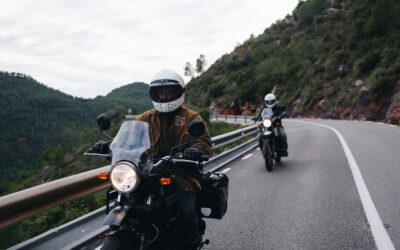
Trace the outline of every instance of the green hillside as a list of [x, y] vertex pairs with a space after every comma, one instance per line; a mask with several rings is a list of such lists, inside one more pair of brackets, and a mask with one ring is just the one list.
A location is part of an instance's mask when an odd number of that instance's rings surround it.
[[187, 99], [192, 106], [203, 108], [218, 107], [220, 111], [226, 109], [234, 101], [238, 102], [242, 107], [247, 103], [262, 105], [264, 95], [273, 90], [278, 96], [281, 104], [287, 105], [289, 114], [293, 116], [317, 116], [331, 118], [382, 120], [398, 123], [400, 119], [400, 15], [400, 2], [393, 0], [309, 0], [300, 2], [292, 14], [273, 24], [257, 37], [251, 37], [242, 44], [236, 47], [234, 51], [221, 57], [204, 73], [190, 82], [187, 89]]
[[18, 190], [46, 180], [37, 178], [45, 165], [54, 164], [62, 161], [65, 154], [73, 150], [88, 133], [89, 128], [96, 128], [96, 118], [98, 114], [114, 108], [120, 113], [126, 113], [129, 108], [134, 112], [141, 112], [149, 108], [151, 104], [147, 97], [148, 85], [141, 83], [134, 83], [124, 86], [113, 91], [105, 97], [100, 96], [93, 99], [76, 98], [50, 88], [23, 74], [15, 73], [0, 72], [0, 125], [1, 129], [0, 136], [0, 194]]
[[137, 114], [143, 112], [151, 107], [151, 103], [148, 96], [148, 85], [143, 83], [132, 83], [115, 89], [105, 96], [99, 96], [93, 99], [89, 99], [88, 104], [90, 108], [92, 113], [98, 114], [113, 107], [117, 106], [121, 106], [127, 109], [131, 109], [132, 114]]

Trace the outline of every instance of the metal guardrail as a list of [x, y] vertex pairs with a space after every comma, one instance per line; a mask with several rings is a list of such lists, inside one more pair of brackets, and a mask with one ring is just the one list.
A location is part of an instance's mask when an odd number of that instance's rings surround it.
[[[78, 249], [84, 248], [96, 241], [108, 230], [108, 226], [103, 226], [102, 223], [106, 214], [105, 207], [103, 207], [66, 224], [50, 230], [47, 232], [27, 241], [21, 243], [9, 249], [10, 250], [20, 250], [27, 249], [31, 250], [52, 249], [59, 249], [63, 250]], [[204, 171], [209, 172], [215, 171], [221, 168], [257, 146], [257, 137], [226, 151], [211, 159], [204, 165]]]
[[213, 119], [221, 121], [236, 123], [240, 121], [242, 121], [242, 123], [247, 124], [247, 123], [252, 121], [252, 119], [250, 119], [254, 116], [246, 116], [228, 115], [210, 115], [210, 119]]
[[[30, 216], [54, 206], [89, 195], [89, 194], [104, 190], [110, 186], [109, 181], [102, 181], [97, 178], [98, 174], [102, 172], [108, 172], [111, 166], [106, 166], [101, 168], [96, 169], [86, 172], [50, 182], [24, 190], [1, 197], [0, 198], [0, 229], [4, 228]], [[247, 136], [253, 135], [256, 130], [256, 126], [251, 126], [246, 128], [231, 132], [220, 136], [212, 137], [213, 150], [227, 144], [240, 140]], [[222, 158], [228, 152], [239, 154], [231, 150], [212, 158], [206, 165], [211, 166], [215, 169], [218, 165], [225, 164], [230, 161]]]
[[[107, 231], [108, 227], [101, 225], [105, 215], [105, 207], [103, 207], [66, 224], [59, 226], [31, 239], [14, 246], [9, 249], [58, 249], [62, 248], [62, 250], [73, 249], [80, 249], [87, 246], [98, 239], [103, 234]], [[217, 170], [254, 148], [258, 145], [255, 137], [231, 149], [225, 151], [206, 162], [203, 169], [208, 172]], [[226, 140], [233, 141], [244, 141], [256, 131], [253, 127], [237, 130], [226, 134]], [[221, 145], [221, 143], [226, 143], [220, 138], [224, 136], [212, 137], [213, 145]], [[236, 140], [231, 137], [236, 134]]]
[[0, 198], [0, 230], [23, 219], [36, 214], [39, 212], [60, 204], [83, 197], [92, 193], [106, 189], [110, 183], [99, 180], [96, 176], [100, 173], [109, 171], [110, 166], [104, 167], [50, 182], [27, 189], [1, 197]]

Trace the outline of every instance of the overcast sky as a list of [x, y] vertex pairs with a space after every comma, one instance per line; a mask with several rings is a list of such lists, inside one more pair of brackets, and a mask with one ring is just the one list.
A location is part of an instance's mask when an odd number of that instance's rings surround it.
[[204, 54], [209, 66], [225, 53], [230, 53], [238, 43], [243, 43], [251, 34], [258, 35], [278, 19], [282, 19], [294, 9], [299, 0], [143, 0], [18, 0], [0, 0], [0, 71], [17, 72], [28, 74], [43, 84], [74, 96], [92, 98], [98, 95], [105, 95], [115, 88], [136, 81], [149, 82], [154, 72], [162, 68], [170, 68], [182, 74], [185, 62], [190, 61], [193, 65], [200, 54]]

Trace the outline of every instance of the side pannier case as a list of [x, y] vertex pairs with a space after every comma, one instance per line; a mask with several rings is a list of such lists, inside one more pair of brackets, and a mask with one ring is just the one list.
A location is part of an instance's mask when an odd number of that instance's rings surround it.
[[207, 172], [203, 177], [202, 184], [203, 190], [199, 196], [198, 204], [200, 208], [200, 213], [204, 218], [208, 218], [221, 219], [225, 214], [227, 210], [228, 200], [228, 186], [229, 180], [227, 176], [223, 173], [219, 172]]

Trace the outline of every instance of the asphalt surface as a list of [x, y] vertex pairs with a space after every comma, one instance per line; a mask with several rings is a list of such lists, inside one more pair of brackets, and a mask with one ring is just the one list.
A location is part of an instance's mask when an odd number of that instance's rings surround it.
[[[230, 180], [228, 212], [222, 220], [207, 219], [206, 237], [212, 242], [204, 249], [376, 249], [376, 245], [343, 148], [336, 134], [327, 128], [301, 123], [295, 120], [285, 120], [284, 124], [288, 135], [289, 157], [283, 158], [282, 163], [276, 166], [273, 172], [267, 172], [260, 151], [255, 149], [247, 159], [240, 159], [227, 166]], [[400, 248], [400, 128], [384, 124], [365, 122], [318, 120], [304, 120], [310, 122], [324, 124], [334, 128], [343, 135], [357, 163], [368, 190], [393, 244], [396, 248]]]
[[[360, 170], [363, 179], [391, 242], [395, 247], [400, 250], [400, 127], [385, 124], [355, 121], [305, 120], [284, 120], [289, 146], [289, 158], [283, 158], [281, 163], [274, 166], [273, 172], [267, 172], [260, 150], [254, 150], [226, 166], [224, 170], [230, 178], [228, 211], [222, 220], [207, 219], [206, 238], [212, 242], [203, 249], [362, 249], [377, 249], [375, 239], [370, 226], [343, 147], [337, 135], [329, 129], [311, 123], [326, 125], [336, 129], [344, 138]], [[100, 220], [93, 220], [92, 223], [99, 223]], [[35, 249], [44, 249], [38, 245]]]

